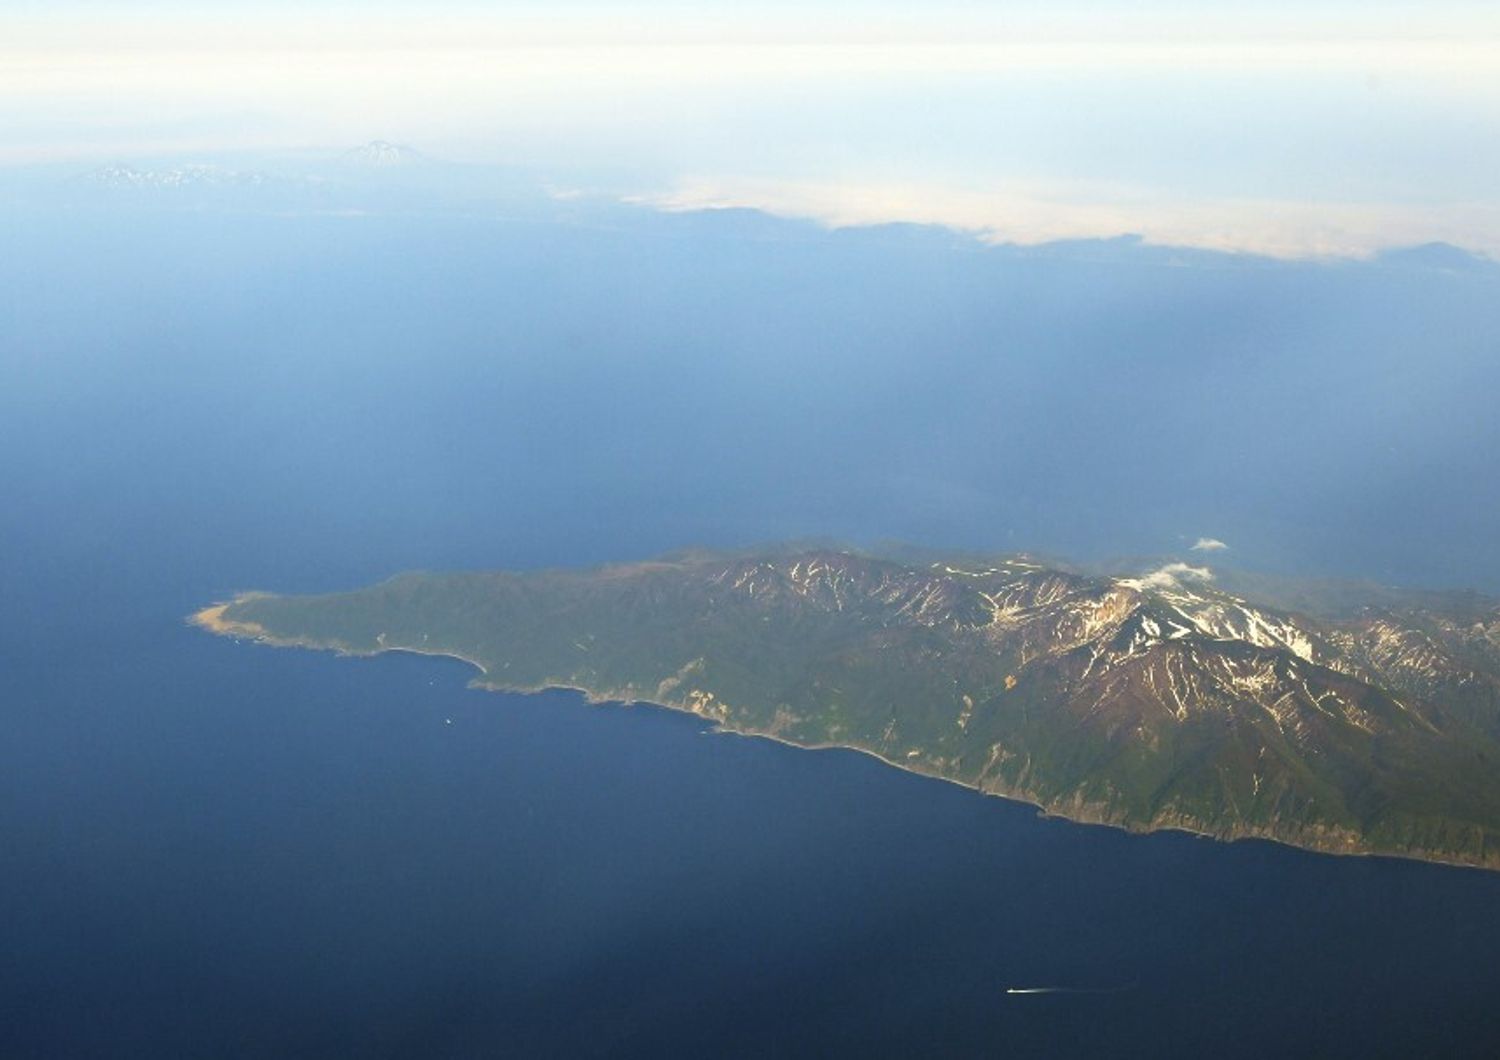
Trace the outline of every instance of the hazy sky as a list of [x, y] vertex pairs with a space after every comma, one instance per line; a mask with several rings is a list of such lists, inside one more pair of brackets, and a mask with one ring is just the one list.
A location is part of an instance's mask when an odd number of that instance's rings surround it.
[[1382, 246], [1442, 239], [1500, 256], [1500, 5], [1471, 3], [1128, 3], [1121, 0], [913, 5], [853, 1], [655, 4], [297, 3], [262, 0], [142, 4], [8, 0], [0, 14], [0, 162], [115, 159], [253, 149], [334, 148], [378, 137], [406, 141], [443, 158], [533, 166], [554, 182], [678, 206], [751, 204], [839, 223], [897, 219], [947, 222], [1016, 241], [1140, 231], [1151, 240], [1291, 253], [1362, 253]]

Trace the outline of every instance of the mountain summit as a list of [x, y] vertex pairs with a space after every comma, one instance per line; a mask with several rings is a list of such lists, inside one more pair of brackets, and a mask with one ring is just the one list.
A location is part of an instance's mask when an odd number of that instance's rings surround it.
[[345, 152], [340, 159], [346, 164], [375, 169], [390, 169], [408, 167], [425, 163], [429, 161], [425, 155], [411, 147], [382, 140], [374, 140]]

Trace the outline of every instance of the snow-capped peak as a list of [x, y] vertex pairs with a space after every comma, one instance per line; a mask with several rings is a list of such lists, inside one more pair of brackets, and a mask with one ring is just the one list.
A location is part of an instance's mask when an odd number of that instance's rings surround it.
[[344, 153], [343, 160], [347, 163], [364, 167], [386, 169], [412, 165], [426, 161], [426, 157], [413, 148], [383, 140], [375, 140]]

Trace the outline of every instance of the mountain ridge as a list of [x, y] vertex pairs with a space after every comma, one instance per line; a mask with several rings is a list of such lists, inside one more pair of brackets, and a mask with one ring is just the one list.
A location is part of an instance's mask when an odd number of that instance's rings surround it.
[[360, 654], [396, 649], [458, 656], [480, 667], [487, 687], [524, 690], [562, 685], [605, 699], [649, 702], [697, 714], [724, 728], [806, 746], [851, 746], [907, 769], [1037, 804], [1049, 813], [1142, 831], [1176, 827], [1222, 838], [1257, 836], [1330, 852], [1391, 854], [1500, 868], [1500, 604], [1482, 597], [1465, 610], [1443, 610], [1432, 596], [1392, 591], [1388, 603], [1330, 619], [1267, 607], [1217, 587], [1208, 567], [1179, 562], [1133, 576], [1087, 574], [1020, 556], [915, 562], [824, 547], [739, 553], [691, 552], [660, 560], [580, 570], [401, 575], [366, 590], [312, 597], [247, 595], [196, 617], [215, 632]]

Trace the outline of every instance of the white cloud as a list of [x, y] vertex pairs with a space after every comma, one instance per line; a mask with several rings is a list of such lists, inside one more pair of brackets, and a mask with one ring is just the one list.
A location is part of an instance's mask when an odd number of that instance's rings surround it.
[[830, 182], [699, 177], [686, 179], [670, 191], [641, 199], [661, 209], [678, 210], [748, 207], [783, 216], [813, 220], [833, 228], [896, 222], [936, 224], [970, 232], [991, 243], [1031, 245], [1057, 240], [1139, 235], [1149, 244], [1256, 253], [1276, 257], [1365, 257], [1392, 247], [1441, 241], [1500, 257], [1500, 204], [1492, 202], [1384, 203], [1286, 201], [1220, 197], [1185, 198], [1150, 189], [1083, 181], [1013, 182], [986, 190], [921, 183]]
[[1210, 568], [1204, 567], [1195, 567], [1183, 562], [1173, 562], [1135, 579], [1121, 579], [1121, 584], [1140, 589], [1168, 589], [1181, 588], [1183, 581], [1211, 582], [1214, 576]]
[[1209, 537], [1201, 537], [1191, 546], [1191, 550], [1198, 551], [1221, 551], [1226, 550], [1230, 547], [1221, 540]]

